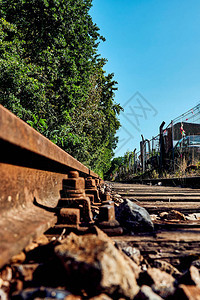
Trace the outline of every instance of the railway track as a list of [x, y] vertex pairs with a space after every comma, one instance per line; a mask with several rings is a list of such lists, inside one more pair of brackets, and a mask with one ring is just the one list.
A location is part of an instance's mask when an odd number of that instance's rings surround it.
[[179, 187], [161, 186], [151, 186], [144, 184], [143, 185], [139, 184], [134, 184], [114, 183], [112, 185], [115, 192], [121, 195], [123, 199], [127, 198], [133, 201], [137, 202], [142, 206], [146, 208], [151, 213], [155, 212], [158, 210], [162, 210], [177, 209], [182, 212], [189, 213], [200, 212], [200, 189], [186, 188]]
[[[0, 169], [1, 173], [0, 180], [0, 269], [9, 263], [11, 258], [24, 249], [45, 232], [49, 240], [54, 236], [68, 235], [71, 230], [82, 234], [97, 225], [105, 232], [112, 235], [111, 239], [121, 248], [139, 249], [141, 254], [148, 263], [153, 265], [161, 259], [182, 270], [190, 265], [192, 261], [200, 259], [200, 189], [173, 187], [145, 184], [108, 183], [112, 188], [111, 195], [114, 200], [117, 194], [121, 199], [128, 199], [147, 210], [152, 217], [155, 227], [153, 232], [144, 232], [131, 235], [122, 235], [122, 229], [115, 218], [114, 205], [110, 200], [110, 193], [101, 188], [99, 176], [37, 132], [0, 105], [0, 138], [1, 154]], [[168, 214], [173, 210], [185, 215], [183, 219], [173, 218], [169, 219], [161, 217], [162, 213]], [[196, 186], [200, 183], [195, 178]]]
[[[171, 210], [177, 210], [182, 213], [189, 215], [194, 214], [194, 221], [196, 221], [196, 226], [198, 226], [200, 222], [200, 189], [187, 188], [177, 187], [155, 186], [142, 185], [136, 184], [129, 184], [113, 183], [113, 190], [117, 193], [124, 199], [128, 198], [130, 200], [147, 209], [150, 214], [165, 212], [169, 212]], [[188, 216], [188, 226], [191, 226], [193, 220], [190, 221]], [[176, 225], [180, 225], [180, 220]]]
[[0, 143], [1, 152], [0, 171], [1, 171], [0, 182], [0, 268], [7, 263], [12, 256], [18, 253], [30, 243], [35, 238], [57, 223], [57, 217], [55, 209], [61, 197], [61, 191], [70, 171], [78, 171], [82, 179], [89, 176], [99, 180], [99, 176], [90, 170], [71, 156], [62, 150], [32, 128], [1, 106], [0, 107]]
[[180, 261], [184, 261], [191, 262], [193, 256], [199, 258], [200, 254], [200, 189], [160, 186], [155, 186], [136, 184], [112, 183], [112, 188], [114, 192], [120, 195], [124, 199], [128, 199], [145, 208], [150, 213], [152, 217], [175, 210], [185, 215], [187, 220], [181, 220], [177, 218], [159, 220], [159, 218], [154, 220], [155, 230], [153, 235], [144, 234], [140, 235], [120, 237], [113, 237], [114, 241], [122, 245], [137, 247], [145, 257], [151, 260], [155, 260], [163, 259], [171, 263], [176, 266], [180, 265]]

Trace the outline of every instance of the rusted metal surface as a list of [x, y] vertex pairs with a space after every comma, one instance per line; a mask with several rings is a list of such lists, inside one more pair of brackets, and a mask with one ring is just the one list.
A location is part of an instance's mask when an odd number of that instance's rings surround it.
[[123, 229], [121, 228], [119, 223], [115, 218], [115, 211], [114, 202], [112, 201], [106, 201], [102, 202], [102, 205], [99, 210], [98, 225], [103, 231], [109, 235], [120, 235], [123, 233]]
[[[123, 231], [119, 224], [115, 218], [115, 213], [114, 202], [110, 201], [105, 202], [100, 199], [98, 191], [95, 180], [90, 177], [85, 180], [81, 177], [79, 177], [79, 173], [74, 171], [70, 171], [68, 175], [69, 178], [64, 180], [63, 189], [61, 193], [62, 197], [59, 201], [57, 207], [58, 211], [58, 224], [55, 225], [56, 228], [73, 228], [82, 231], [87, 230], [95, 224], [93, 217], [92, 207], [98, 209], [98, 216], [96, 222], [101, 229], [105, 232], [111, 235], [116, 234], [122, 234]], [[108, 197], [108, 193], [106, 191], [105, 195]], [[87, 193], [91, 192], [91, 194]], [[92, 194], [92, 198], [90, 197]]]
[[196, 300], [200, 299], [200, 287], [193, 285], [185, 285], [181, 284], [174, 295], [174, 299], [181, 299]]
[[101, 202], [98, 189], [97, 188], [97, 184], [99, 184], [99, 180], [97, 178], [96, 180], [91, 177], [87, 177], [89, 178], [86, 178], [85, 183], [85, 191], [88, 197], [91, 197], [92, 196], [91, 200], [93, 205], [98, 204]]
[[15, 166], [8, 164], [0, 163], [1, 176], [0, 177], [0, 207], [1, 215], [4, 211], [21, 206], [32, 203], [33, 205], [34, 199], [39, 204], [47, 206], [47, 209], [55, 207], [60, 197], [60, 192], [63, 187], [63, 181], [67, 176], [67, 175], [50, 172], [41, 170], [37, 170], [29, 168], [19, 166]]
[[[0, 252], [0, 268], [9, 261], [12, 255], [19, 253], [22, 249], [36, 237], [55, 224], [57, 221], [56, 209], [62, 193], [64, 185], [70, 170], [78, 170], [85, 178], [89, 175], [97, 179], [100, 177], [96, 174], [72, 157], [4, 108], [0, 105], [0, 144], [1, 148], [0, 169]], [[74, 212], [75, 216], [79, 221], [79, 216], [77, 211]], [[71, 213], [71, 220], [74, 216]], [[81, 181], [84, 182], [84, 177]]]
[[78, 161], [50, 141], [42, 135], [11, 113], [6, 109], [0, 105], [0, 140], [32, 152], [33, 153], [46, 158], [51, 161], [57, 163], [57, 169], [61, 165], [66, 169], [71, 168], [92, 176], [98, 178], [99, 176], [90, 170]]
[[66, 227], [80, 229], [81, 226], [87, 229], [90, 225], [94, 223], [92, 217], [93, 219], [91, 208], [90, 198], [86, 196], [85, 191], [85, 180], [83, 177], [79, 177], [79, 172], [75, 171], [70, 171], [68, 176], [69, 178], [64, 180], [63, 188], [62, 193], [62, 198], [58, 202], [57, 209], [59, 210], [58, 215], [59, 215], [58, 220], [59, 221], [57, 227], [62, 227], [60, 226]]
[[[25, 247], [31, 240], [33, 238], [39, 235], [55, 223], [57, 219], [51, 209], [57, 204], [62, 186], [63, 179], [66, 175], [49, 172], [1, 163], [0, 166], [1, 173], [0, 180], [0, 247], [0, 267], [7, 262], [8, 258], [15, 254]], [[45, 209], [39, 207], [44, 204]]]
[[29, 204], [23, 207], [13, 208], [8, 212], [1, 215], [0, 220], [0, 269], [4, 264], [8, 263], [10, 258], [14, 255], [18, 253], [27, 245], [34, 239], [39, 236], [55, 223], [57, 219], [52, 213], [44, 211], [39, 208]]

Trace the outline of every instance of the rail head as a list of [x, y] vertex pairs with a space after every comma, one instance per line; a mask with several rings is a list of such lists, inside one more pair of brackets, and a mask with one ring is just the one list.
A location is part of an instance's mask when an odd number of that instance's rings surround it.
[[15, 148], [19, 148], [29, 152], [35, 154], [39, 157], [47, 159], [53, 162], [55, 167], [56, 162], [60, 166], [79, 171], [85, 176], [89, 175], [95, 178], [99, 178], [98, 174], [95, 173], [81, 163], [56, 145], [16, 116], [1, 105], [0, 106], [0, 142], [5, 142], [8, 144], [15, 146]]

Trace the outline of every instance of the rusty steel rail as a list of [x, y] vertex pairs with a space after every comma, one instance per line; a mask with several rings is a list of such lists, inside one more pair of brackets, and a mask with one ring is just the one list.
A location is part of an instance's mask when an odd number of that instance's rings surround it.
[[61, 197], [61, 192], [63, 188], [63, 181], [68, 178], [69, 171], [75, 170], [79, 172], [82, 177], [92, 176], [94, 178], [99, 178], [99, 176], [50, 141], [6, 109], [0, 105], [0, 143], [1, 149], [0, 172], [0, 268], [9, 261], [12, 256], [20, 252], [30, 242], [49, 228], [56, 223], [57, 219], [54, 209]]

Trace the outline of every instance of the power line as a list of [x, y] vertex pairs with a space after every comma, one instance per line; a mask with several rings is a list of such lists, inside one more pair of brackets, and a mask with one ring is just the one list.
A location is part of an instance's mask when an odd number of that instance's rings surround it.
[[[182, 120], [184, 118], [188, 115], [192, 114], [193, 115], [198, 114], [200, 111], [200, 102], [199, 104], [192, 108], [186, 112], [184, 113], [172, 120], [174, 124], [175, 123], [178, 123], [178, 120]], [[196, 112], [197, 111], [199, 112]]]

